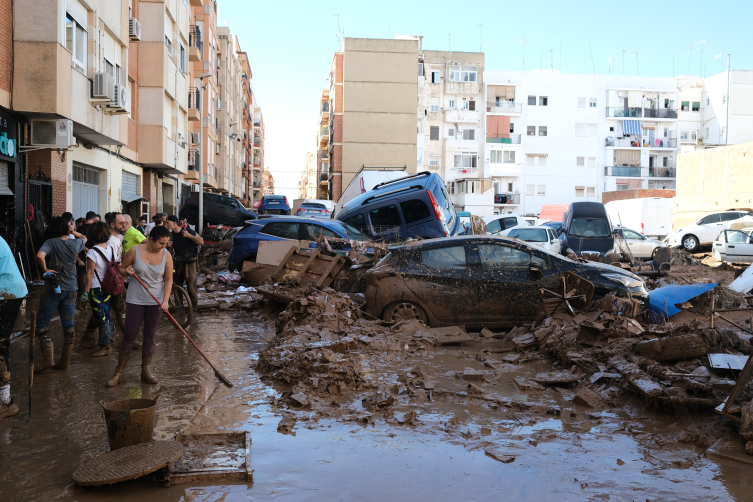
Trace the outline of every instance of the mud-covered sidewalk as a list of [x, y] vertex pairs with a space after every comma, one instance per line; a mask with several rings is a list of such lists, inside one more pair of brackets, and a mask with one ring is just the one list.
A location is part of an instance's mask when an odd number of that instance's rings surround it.
[[[248, 309], [202, 311], [188, 332], [235, 385], [231, 390], [222, 385], [188, 342], [166, 323], [159, 330], [154, 370], [161, 383], [151, 386], [140, 383], [138, 351], [130, 360], [125, 384], [108, 390], [104, 385], [115, 364], [115, 358], [90, 358], [76, 347], [71, 372], [47, 372], [36, 376], [32, 396], [32, 421], [28, 423], [28, 402], [24, 390], [29, 338], [19, 338], [12, 343], [14, 395], [23, 412], [0, 423], [0, 499], [5, 500], [141, 500], [382, 500], [386, 499], [573, 500], [748, 500], [752, 485], [748, 466], [719, 464], [703, 456], [711, 437], [727, 432], [723, 420], [709, 414], [674, 416], [642, 410], [639, 403], [628, 402], [617, 411], [596, 411], [573, 402], [568, 386], [535, 392], [521, 391], [512, 379], [529, 377], [552, 368], [543, 360], [531, 360], [476, 386], [494, 394], [496, 401], [467, 399], [468, 382], [457, 376], [468, 368], [484, 372], [484, 362], [469, 360], [483, 340], [414, 353], [409, 359], [392, 350], [380, 366], [365, 369], [383, 386], [397, 387], [397, 398], [389, 414], [372, 413], [376, 403], [364, 403], [354, 413], [346, 399], [343, 413], [335, 412], [337, 403], [328, 402], [325, 414], [314, 411], [291, 412], [282, 403], [293, 389], [289, 386], [272, 387], [261, 381], [256, 369], [259, 354], [275, 336], [274, 313], [267, 306]], [[166, 487], [154, 476], [101, 488], [75, 487], [70, 476], [81, 461], [108, 452], [107, 435], [99, 401], [159, 395], [156, 439], [171, 439], [179, 432], [250, 431], [254, 483], [212, 483]], [[446, 393], [441, 399], [405, 390], [405, 379], [419, 376], [410, 372], [419, 367], [430, 375], [441, 375], [433, 382], [434, 394]], [[357, 348], [349, 353], [360, 358]]]

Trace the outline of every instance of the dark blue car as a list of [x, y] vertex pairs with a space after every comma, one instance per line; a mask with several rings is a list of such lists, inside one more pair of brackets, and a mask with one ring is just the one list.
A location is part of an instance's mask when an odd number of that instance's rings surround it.
[[414, 175], [378, 184], [371, 190], [347, 202], [336, 216], [344, 223], [359, 230], [374, 240], [393, 241], [415, 238], [430, 239], [457, 235], [461, 228], [461, 224], [442, 180], [437, 174], [426, 171]]
[[356, 240], [362, 241], [367, 239], [357, 229], [349, 227], [338, 220], [317, 219], [304, 217], [286, 217], [265, 217], [247, 222], [248, 226], [234, 235], [232, 248], [228, 257], [228, 269], [232, 271], [239, 270], [245, 260], [255, 261], [260, 241], [279, 241], [283, 240], [300, 241], [310, 241], [312, 248], [316, 246], [315, 241], [321, 236], [332, 238]]
[[267, 195], [262, 198], [260, 206], [258, 208], [258, 214], [261, 215], [265, 214], [274, 215], [291, 215], [291, 210], [286, 196], [280, 195]]

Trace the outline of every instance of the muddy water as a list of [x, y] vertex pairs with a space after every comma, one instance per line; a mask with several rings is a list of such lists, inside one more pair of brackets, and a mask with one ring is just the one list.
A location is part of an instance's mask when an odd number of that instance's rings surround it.
[[[567, 403], [567, 390], [521, 393], [512, 383], [512, 377], [551, 369], [538, 360], [501, 373], [494, 385], [496, 395], [532, 405], [526, 412], [497, 409], [483, 401], [437, 398], [433, 403], [404, 401], [395, 406], [396, 417], [411, 410], [418, 412], [419, 424], [413, 427], [379, 419], [365, 426], [337, 419], [316, 419], [313, 413], [300, 414], [292, 436], [275, 432], [281, 416], [270, 402], [281, 391], [263, 383], [251, 368], [258, 352], [274, 334], [267, 322], [246, 311], [203, 314], [188, 332], [235, 386], [231, 390], [223, 387], [185, 339], [169, 327], [160, 328], [153, 372], [161, 382], [153, 387], [139, 382], [140, 352], [134, 350], [124, 385], [108, 390], [103, 385], [114, 369], [116, 358], [90, 358], [76, 347], [71, 372], [49, 372], [35, 377], [30, 424], [25, 413], [0, 421], [0, 500], [98, 501], [121, 500], [155, 501], [308, 500], [705, 500], [751, 500], [751, 467], [719, 464], [706, 459], [694, 445], [663, 440], [679, 429], [711, 420], [657, 415], [630, 405], [618, 412], [594, 413], [575, 407], [575, 414], [551, 415], [546, 410]], [[72, 485], [71, 474], [81, 461], [107, 452], [109, 444], [98, 401], [159, 396], [156, 438], [169, 440], [179, 431], [250, 430], [255, 483], [240, 483], [164, 486], [157, 480], [145, 478], [104, 488], [84, 489]], [[452, 374], [466, 366], [481, 368], [462, 348], [426, 356], [421, 363], [438, 375], [436, 388], [462, 390], [464, 384]], [[11, 348], [15, 400], [26, 411], [26, 339], [14, 341]], [[372, 378], [408, 370], [395, 360], [373, 370]], [[484, 454], [487, 450], [514, 457], [513, 463], [501, 463]], [[59, 351], [62, 336], [58, 331], [54, 338]]]

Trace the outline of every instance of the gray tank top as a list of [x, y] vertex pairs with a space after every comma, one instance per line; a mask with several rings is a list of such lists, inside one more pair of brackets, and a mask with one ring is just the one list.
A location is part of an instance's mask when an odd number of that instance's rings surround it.
[[[167, 252], [164, 248], [161, 262], [157, 265], [152, 265], [148, 264], [141, 259], [140, 245], [136, 247], [136, 257], [133, 267], [137, 275], [147, 286], [153, 295], [161, 302], [163, 301], [164, 287], [164, 276]], [[155, 301], [150, 295], [141, 285], [138, 280], [134, 279], [129, 280], [126, 298], [126, 302], [131, 304], [151, 306], [156, 305]]]

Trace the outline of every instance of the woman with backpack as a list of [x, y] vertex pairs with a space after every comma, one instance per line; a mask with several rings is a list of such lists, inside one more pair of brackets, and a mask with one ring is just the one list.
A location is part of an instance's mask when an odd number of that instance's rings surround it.
[[111, 234], [109, 226], [103, 222], [91, 223], [87, 234], [89, 250], [86, 255], [86, 268], [84, 300], [88, 299], [92, 309], [92, 319], [96, 319], [99, 333], [98, 350], [91, 354], [94, 357], [107, 356], [110, 352], [110, 343], [112, 342], [114, 327], [110, 320], [110, 305], [111, 295], [104, 290], [102, 283], [108, 271], [109, 262], [116, 260], [115, 251], [108, 243]]
[[[173, 260], [166, 248], [170, 238], [170, 231], [165, 226], [155, 226], [150, 232], [147, 240], [140, 244], [132, 247], [125, 256], [120, 266], [120, 273], [126, 276], [137, 276], [150, 289], [146, 291], [138, 280], [129, 281], [126, 297], [125, 334], [119, 350], [118, 365], [112, 378], [106, 382], [106, 387], [113, 387], [123, 382], [126, 366], [136, 337], [143, 322], [143, 336], [141, 381], [155, 385], [157, 381], [151, 373], [150, 366], [154, 350], [157, 327], [162, 311], [167, 311], [170, 292], [172, 288], [173, 274]], [[160, 301], [160, 306], [153, 299], [150, 292]]]

